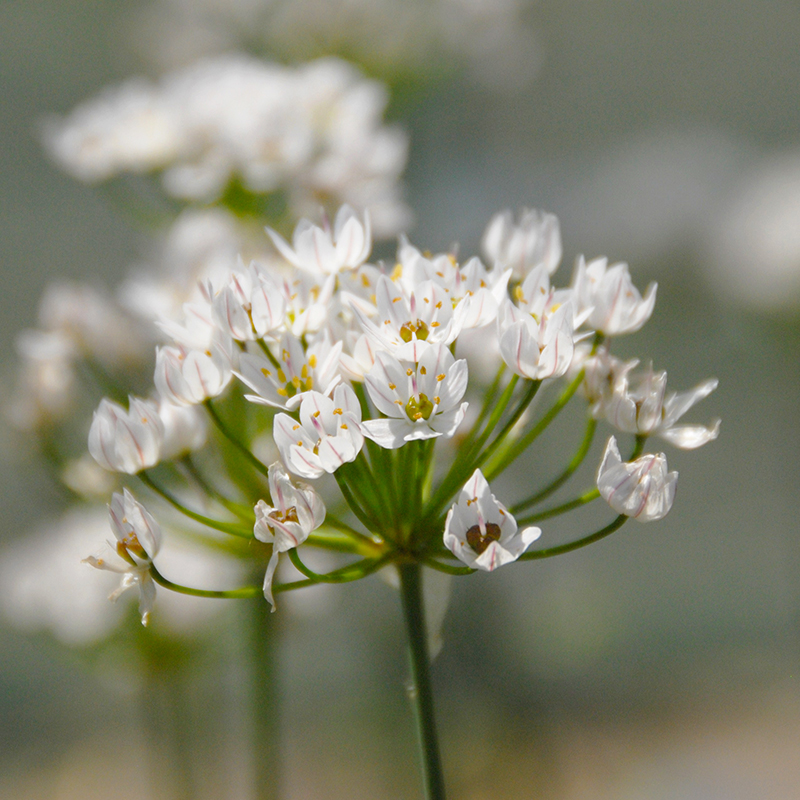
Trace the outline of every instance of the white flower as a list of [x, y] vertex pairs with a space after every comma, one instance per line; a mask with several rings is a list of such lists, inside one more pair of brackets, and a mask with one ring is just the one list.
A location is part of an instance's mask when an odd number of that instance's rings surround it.
[[417, 363], [409, 362], [402, 363], [390, 353], [378, 351], [373, 369], [364, 377], [370, 397], [378, 410], [389, 418], [365, 421], [362, 425], [365, 435], [384, 448], [393, 449], [400, 447], [407, 441], [453, 435], [463, 420], [468, 404], [460, 402], [466, 390], [468, 377], [467, 362], [463, 359], [456, 361], [445, 345], [425, 345]]
[[254, 536], [262, 542], [272, 543], [273, 549], [264, 580], [264, 595], [275, 611], [275, 603], [271, 588], [280, 553], [296, 547], [307, 539], [308, 535], [322, 524], [326, 514], [324, 503], [312, 487], [305, 484], [293, 484], [282, 465], [277, 462], [269, 466], [268, 477], [271, 498], [274, 505], [270, 505], [264, 500], [260, 500], [255, 507], [256, 522], [254, 528]]
[[485, 231], [482, 241], [482, 248], [489, 261], [505, 268], [512, 268], [515, 280], [522, 280], [532, 268], [543, 265], [551, 276], [556, 270], [562, 257], [562, 248], [558, 218], [554, 215], [536, 210], [523, 209], [516, 224], [510, 210], [500, 212], [492, 218]]
[[718, 385], [717, 379], [708, 379], [687, 392], [666, 394], [667, 372], [654, 372], [651, 365], [640, 375], [630, 376], [638, 361], [625, 362], [612, 362], [612, 376], [611, 391], [605, 393], [592, 410], [595, 417], [603, 416], [620, 431], [645, 435], [656, 435], [683, 449], [695, 449], [718, 437], [720, 421], [716, 420], [711, 426], [677, 424], [678, 419], [694, 405], [712, 392]]
[[609, 439], [597, 476], [597, 485], [601, 495], [615, 511], [643, 522], [658, 520], [664, 517], [669, 511], [673, 502], [677, 485], [678, 472], [669, 472], [665, 455], [646, 454], [631, 462], [622, 462], [615, 436]]
[[188, 349], [180, 345], [176, 347], [165, 346], [157, 348], [154, 383], [161, 396], [176, 405], [196, 405], [222, 393], [232, 378], [230, 358], [221, 347], [215, 344], [211, 348], [202, 350]]
[[326, 472], [332, 473], [344, 463], [355, 460], [363, 445], [363, 435], [361, 429], [361, 410], [353, 389], [344, 383], [335, 388], [333, 399], [315, 391], [303, 393], [299, 411], [300, 422], [283, 413], [275, 415], [273, 426], [273, 437], [284, 461], [290, 470], [300, 476], [311, 479], [318, 478]]
[[541, 530], [533, 526], [518, 531], [516, 520], [493, 495], [481, 471], [477, 469], [464, 486], [456, 503], [450, 508], [445, 522], [444, 544], [457, 558], [472, 568], [491, 572], [496, 568], [516, 560], [532, 542], [539, 538]]
[[423, 280], [407, 293], [385, 276], [380, 276], [376, 292], [377, 320], [373, 321], [366, 316], [360, 307], [354, 305], [353, 309], [362, 327], [381, 349], [391, 351], [399, 360], [418, 361], [426, 345], [437, 344], [449, 345], [456, 339], [459, 329], [454, 319], [452, 303], [445, 288], [429, 280]]
[[335, 274], [343, 270], [355, 269], [365, 262], [369, 255], [372, 246], [369, 214], [365, 212], [363, 222], [358, 217], [355, 211], [347, 205], [343, 205], [337, 213], [333, 230], [326, 219], [322, 228], [305, 219], [301, 220], [295, 228], [292, 247], [279, 235], [271, 229], [266, 229], [280, 253], [293, 265], [312, 274]]
[[582, 255], [578, 260], [572, 284], [579, 312], [591, 310], [588, 319], [588, 326], [608, 336], [625, 334], [639, 330], [651, 316], [655, 304], [657, 284], [651, 282], [643, 298], [632, 283], [627, 264], [620, 262], [609, 267], [607, 258], [594, 259], [587, 264]]
[[189, 407], [175, 405], [170, 402], [160, 399], [158, 405], [158, 413], [164, 427], [164, 436], [161, 448], [161, 458], [165, 460], [176, 459], [185, 454], [202, 448], [206, 442], [207, 432], [207, 421], [202, 409], [193, 406]]
[[133, 474], [156, 464], [160, 459], [164, 433], [164, 426], [156, 408], [151, 402], [131, 397], [129, 411], [109, 400], [103, 399], [94, 414], [88, 438], [89, 452], [101, 466], [108, 470]]
[[115, 550], [124, 563], [110, 563], [104, 558], [90, 556], [83, 561], [96, 568], [119, 573], [123, 575], [120, 585], [108, 598], [115, 601], [124, 591], [138, 584], [140, 594], [139, 609], [143, 625], [147, 625], [155, 600], [156, 592], [155, 584], [150, 573], [150, 567], [160, 548], [162, 536], [159, 525], [126, 488], [123, 495], [115, 493], [109, 506], [109, 515], [112, 531], [117, 539]]
[[334, 344], [327, 333], [317, 336], [305, 349], [300, 339], [286, 332], [278, 344], [272, 360], [259, 353], [255, 354], [245, 353], [240, 356], [240, 370], [235, 373], [245, 384], [255, 391], [255, 395], [244, 395], [251, 402], [281, 408], [295, 408], [300, 402], [303, 393], [314, 390], [328, 395], [341, 379], [338, 367], [343, 344], [340, 340]]

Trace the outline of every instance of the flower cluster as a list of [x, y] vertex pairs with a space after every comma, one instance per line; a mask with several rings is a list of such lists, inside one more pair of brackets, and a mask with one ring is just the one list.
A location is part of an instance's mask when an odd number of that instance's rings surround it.
[[[307, 581], [355, 579], [391, 561], [415, 560], [446, 572], [492, 570], [523, 557], [542, 529], [529, 524], [601, 497], [619, 514], [608, 533], [630, 517], [644, 522], [663, 518], [673, 503], [677, 473], [668, 471], [664, 455], [641, 454], [647, 437], [654, 434], [681, 448], [695, 448], [717, 437], [719, 426], [678, 425], [679, 417], [717, 386], [712, 379], [685, 393], [665, 393], [666, 373], [634, 374], [637, 362], [621, 362], [609, 353], [613, 338], [639, 330], [652, 314], [657, 289], [653, 283], [643, 295], [633, 286], [627, 265], [579, 258], [570, 286], [556, 288], [551, 281], [559, 265], [561, 246], [557, 219], [548, 214], [525, 211], [517, 223], [507, 211], [490, 222], [483, 243], [491, 264], [474, 257], [461, 264], [451, 253], [425, 254], [403, 237], [394, 264], [371, 264], [371, 218], [343, 205], [332, 223], [301, 220], [290, 243], [268, 228], [278, 256], [269, 261], [252, 261], [206, 281], [197, 300], [184, 306], [182, 319], [164, 318], [158, 324], [174, 341], [158, 348], [154, 379], [158, 401], [131, 397], [128, 410], [105, 399], [95, 413], [88, 449], [102, 468], [140, 476], [179, 509], [183, 507], [152, 478], [155, 464], [201, 449], [207, 439], [201, 423], [207, 412], [219, 433], [243, 457], [242, 470], [261, 473], [263, 498], [249, 508], [215, 490], [211, 496], [238, 519], [208, 518], [184, 508], [188, 515], [226, 532], [247, 535], [272, 547], [262, 590], [274, 607], [276, 593], [299, 584], [275, 584], [279, 553], [286, 553]], [[577, 457], [556, 481], [508, 508], [494, 497], [488, 482], [512, 465], [581, 386], [587, 401], [587, 435]], [[558, 507], [533, 509], [569, 478], [587, 454], [599, 420], [636, 439], [633, 455], [625, 461], [612, 435], [598, 470], [595, 488]], [[327, 577], [310, 571], [296, 551], [302, 545], [332, 547], [361, 557]], [[529, 406], [536, 393], [564, 376], [568, 382], [550, 410], [536, 421]], [[498, 374], [491, 388], [470, 385], [470, 362], [494, 353]], [[330, 489], [297, 482], [318, 480], [333, 474], [352, 524], [325, 509]], [[255, 437], [269, 438], [280, 459], [267, 468], [251, 446]], [[437, 483], [434, 460], [438, 442], [450, 463]], [[141, 585], [150, 563], [143, 555], [128, 571]], [[484, 399], [464, 431], [472, 396]], [[168, 435], [166, 408], [183, 421]], [[227, 476], [230, 486], [249, 486], [236, 471]], [[223, 411], [237, 397], [238, 423]]]
[[158, 175], [168, 197], [205, 204], [221, 200], [238, 209], [242, 205], [242, 192], [258, 195], [282, 192], [294, 218], [316, 209], [320, 202], [345, 203], [372, 210], [375, 225], [381, 233], [395, 233], [408, 223], [408, 211], [400, 198], [398, 179], [405, 165], [407, 144], [405, 134], [381, 121], [388, 95], [380, 84], [365, 80], [356, 69], [341, 61], [326, 58], [293, 69], [239, 55], [201, 61], [193, 66], [166, 76], [157, 84], [135, 79], [78, 107], [65, 119], [50, 121], [45, 138], [48, 148], [61, 167], [81, 181], [96, 183], [127, 173]]

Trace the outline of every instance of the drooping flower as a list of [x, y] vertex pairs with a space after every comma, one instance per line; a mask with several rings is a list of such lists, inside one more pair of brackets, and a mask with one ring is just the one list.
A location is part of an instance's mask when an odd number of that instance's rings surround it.
[[114, 601], [125, 591], [134, 586], [139, 586], [139, 611], [143, 625], [147, 625], [155, 601], [156, 587], [150, 572], [150, 567], [161, 546], [162, 536], [160, 526], [126, 488], [124, 494], [114, 493], [109, 509], [111, 527], [117, 541], [114, 549], [122, 562], [110, 563], [103, 557], [90, 556], [83, 561], [96, 568], [122, 574], [122, 579], [118, 588], [108, 597]]
[[614, 436], [609, 439], [597, 476], [597, 485], [601, 495], [617, 513], [632, 517], [642, 522], [654, 521], [662, 518], [670, 511], [676, 491], [678, 472], [668, 472], [667, 462], [664, 454], [646, 454], [631, 462], [623, 462]]
[[89, 452], [101, 466], [108, 470], [133, 474], [156, 464], [160, 459], [164, 433], [164, 426], [156, 408], [151, 402], [131, 397], [129, 411], [107, 399], [103, 399], [94, 414], [88, 441]]
[[464, 486], [456, 503], [450, 509], [445, 522], [444, 544], [457, 558], [472, 568], [491, 572], [498, 567], [515, 561], [533, 541], [539, 538], [541, 531], [538, 527], [528, 527], [519, 531], [515, 519], [491, 492], [488, 483], [478, 468]]
[[467, 362], [463, 359], [456, 361], [445, 345], [426, 345], [422, 350], [418, 363], [408, 361], [402, 362], [389, 353], [379, 350], [373, 368], [365, 377], [366, 386], [373, 403], [388, 418], [363, 421], [362, 426], [365, 435], [384, 448], [393, 449], [400, 447], [407, 441], [453, 435], [465, 416], [468, 403], [461, 403], [467, 386], [468, 373]]
[[273, 426], [273, 437], [284, 461], [289, 469], [296, 474], [309, 479], [318, 478], [326, 472], [333, 473], [344, 463], [355, 460], [362, 447], [364, 438], [361, 428], [361, 409], [353, 390], [349, 385], [341, 384], [335, 388], [333, 399], [315, 391], [303, 393], [299, 411], [300, 422], [284, 413], [275, 415]]
[[259, 500], [255, 507], [256, 522], [254, 528], [254, 535], [259, 540], [273, 545], [272, 554], [266, 571], [263, 588], [265, 597], [275, 611], [275, 603], [272, 591], [272, 583], [278, 564], [280, 554], [299, 545], [306, 540], [310, 533], [324, 522], [326, 510], [322, 500], [312, 487], [306, 484], [294, 484], [280, 463], [276, 462], [269, 467], [268, 474], [269, 487], [273, 505], [269, 505], [265, 500]]
[[627, 263], [618, 263], [608, 267], [608, 258], [597, 258], [587, 263], [582, 255], [578, 260], [572, 284], [579, 312], [589, 311], [588, 326], [609, 337], [638, 331], [651, 316], [655, 304], [657, 285], [654, 281], [649, 285], [643, 298], [632, 282]]

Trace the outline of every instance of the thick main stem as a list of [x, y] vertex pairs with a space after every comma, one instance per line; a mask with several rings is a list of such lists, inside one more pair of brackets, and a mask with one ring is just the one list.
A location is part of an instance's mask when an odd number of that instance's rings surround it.
[[406, 563], [399, 566], [402, 601], [406, 623], [413, 685], [411, 693], [415, 713], [426, 800], [445, 800], [445, 788], [436, 730], [434, 708], [422, 590], [422, 567], [417, 563]]

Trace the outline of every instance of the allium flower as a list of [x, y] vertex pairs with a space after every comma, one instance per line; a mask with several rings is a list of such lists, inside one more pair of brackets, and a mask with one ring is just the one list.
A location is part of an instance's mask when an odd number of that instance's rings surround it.
[[515, 519], [491, 492], [488, 483], [478, 468], [464, 486], [456, 503], [450, 508], [445, 522], [444, 544], [457, 558], [472, 568], [491, 572], [496, 568], [516, 560], [532, 542], [539, 538], [541, 531], [538, 527], [529, 527], [519, 531]]
[[109, 517], [112, 530], [117, 540], [115, 551], [124, 563], [109, 563], [103, 558], [91, 556], [83, 561], [96, 568], [119, 573], [123, 575], [120, 585], [108, 598], [115, 601], [124, 591], [138, 584], [140, 596], [139, 609], [143, 625], [147, 625], [155, 600], [156, 592], [155, 584], [150, 574], [150, 567], [160, 548], [162, 537], [159, 525], [126, 488], [124, 494], [114, 493], [109, 509]]
[[339, 358], [343, 346], [342, 342], [332, 343], [329, 335], [325, 334], [317, 337], [304, 349], [302, 342], [291, 334], [287, 333], [282, 336], [273, 361], [260, 354], [243, 353], [240, 358], [240, 370], [235, 373], [245, 384], [255, 391], [256, 395], [244, 395], [251, 402], [282, 408], [294, 408], [299, 404], [302, 394], [312, 390], [328, 394], [340, 380], [338, 368]]
[[254, 528], [254, 536], [262, 542], [272, 543], [273, 549], [264, 580], [264, 595], [275, 611], [275, 603], [272, 592], [272, 582], [278, 563], [280, 553], [296, 547], [307, 539], [309, 534], [323, 523], [326, 511], [323, 501], [311, 486], [304, 484], [293, 484], [282, 465], [278, 461], [269, 467], [268, 478], [270, 493], [274, 506], [269, 505], [265, 500], [260, 500], [255, 507], [256, 522]]
[[630, 376], [638, 361], [624, 363], [616, 361], [610, 393], [606, 393], [595, 405], [592, 411], [596, 417], [603, 416], [620, 431], [645, 435], [656, 435], [683, 449], [695, 449], [718, 437], [720, 421], [716, 420], [711, 426], [677, 424], [678, 419], [694, 405], [712, 392], [718, 385], [717, 379], [708, 379], [687, 392], [665, 394], [667, 375], [666, 371], [654, 372], [651, 365], [641, 375]]
[[369, 213], [365, 212], [363, 222], [349, 205], [342, 205], [337, 214], [332, 231], [326, 218], [322, 228], [305, 219], [301, 220], [295, 228], [292, 247], [271, 228], [266, 229], [280, 253], [294, 266], [314, 274], [335, 274], [343, 270], [356, 268], [365, 262], [369, 255], [372, 245]]
[[224, 352], [223, 348], [216, 345], [204, 350], [188, 349], [180, 345], [176, 347], [165, 346], [157, 348], [154, 383], [161, 396], [176, 405], [194, 405], [221, 394], [230, 382], [232, 375], [230, 356]]
[[588, 318], [588, 326], [610, 337], [638, 331], [651, 316], [655, 304], [657, 284], [651, 282], [643, 298], [632, 283], [627, 264], [620, 262], [609, 267], [607, 258], [594, 259], [587, 264], [581, 255], [577, 263], [572, 285], [579, 311], [591, 311]]
[[335, 387], [333, 399], [315, 391], [303, 393], [299, 411], [300, 422], [286, 414], [277, 414], [273, 423], [273, 434], [275, 442], [287, 467], [296, 474], [309, 479], [318, 478], [326, 472], [332, 473], [344, 463], [355, 460], [363, 445], [363, 434], [361, 430], [361, 409], [353, 389], [344, 383]]
[[468, 404], [460, 402], [466, 390], [468, 375], [467, 362], [463, 359], [456, 361], [445, 345], [428, 345], [423, 348], [418, 363], [400, 361], [388, 352], [378, 351], [373, 369], [364, 377], [370, 397], [378, 410], [389, 418], [364, 421], [362, 425], [365, 435], [384, 448], [393, 449], [400, 447], [407, 441], [453, 435], [464, 418]]
[[514, 280], [523, 280], [530, 270], [540, 265], [544, 266], [551, 276], [556, 270], [562, 257], [562, 246], [558, 219], [555, 215], [537, 210], [523, 209], [519, 216], [519, 221], [515, 223], [512, 212], [508, 210], [496, 214], [490, 221], [483, 235], [482, 248], [488, 260], [505, 268], [512, 268]]
[[575, 342], [574, 327], [583, 319], [575, 316], [571, 292], [567, 290], [551, 291], [547, 272], [543, 266], [539, 266], [530, 273], [522, 285], [517, 287], [516, 296], [519, 306], [507, 300], [501, 307], [498, 317], [498, 334], [500, 351], [504, 361], [514, 372], [530, 379], [541, 380], [565, 374], [573, 360]]
[[131, 397], [129, 411], [109, 400], [103, 399], [94, 414], [88, 441], [89, 452], [101, 466], [108, 470], [133, 474], [156, 464], [160, 459], [164, 433], [164, 426], [156, 408], [151, 402]]
[[678, 472], [668, 472], [665, 454], [646, 454], [631, 462], [623, 462], [614, 436], [609, 439], [597, 476], [597, 485], [601, 495], [615, 511], [643, 522], [659, 520], [669, 512], [673, 502], [677, 485]]
[[453, 316], [453, 307], [447, 292], [443, 287], [429, 280], [422, 281], [407, 293], [385, 276], [380, 276], [376, 293], [377, 321], [370, 320], [356, 305], [353, 310], [366, 333], [371, 336], [378, 347], [391, 351], [399, 360], [418, 361], [427, 344], [434, 345], [440, 344], [449, 345], [456, 339], [459, 331]]

